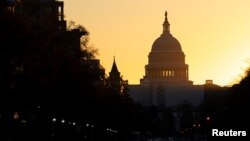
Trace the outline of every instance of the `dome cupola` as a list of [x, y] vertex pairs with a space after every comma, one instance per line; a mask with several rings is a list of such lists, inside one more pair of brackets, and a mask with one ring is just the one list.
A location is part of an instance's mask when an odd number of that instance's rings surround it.
[[170, 25], [168, 21], [167, 12], [165, 12], [165, 20], [163, 24], [163, 32], [160, 37], [155, 40], [152, 46], [152, 51], [171, 51], [169, 52], [176, 51], [182, 51], [181, 48], [181, 46], [179, 42], [176, 38], [174, 38], [170, 32]]

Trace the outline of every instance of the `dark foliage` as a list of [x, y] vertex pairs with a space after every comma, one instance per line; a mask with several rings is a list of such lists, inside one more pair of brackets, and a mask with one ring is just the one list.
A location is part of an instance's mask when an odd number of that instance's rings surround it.
[[[24, 18], [20, 18], [7, 8], [7, 3], [1, 1], [0, 6], [0, 38], [1, 42], [0, 51], [0, 115], [1, 131], [0, 140], [56, 140], [60, 141], [67, 140], [127, 140], [132, 136], [133, 132], [140, 132], [145, 134], [143, 137], [172, 135], [173, 122], [173, 118], [170, 112], [166, 110], [154, 111], [153, 108], [145, 108], [134, 103], [128, 94], [128, 89], [125, 87], [122, 94], [109, 85], [105, 85], [105, 73], [103, 69], [99, 68], [93, 68], [90, 64], [86, 63], [90, 59], [95, 58], [96, 49], [87, 46], [88, 36], [88, 31], [81, 26], [74, 26], [66, 30], [56, 27], [49, 19], [45, 20], [46, 24], [36, 21], [31, 13], [24, 13]], [[39, 5], [38, 1], [27, 1], [26, 10], [37, 13], [36, 9]], [[76, 127], [60, 124], [63, 120], [77, 123]], [[162, 114], [159, 118], [158, 112]], [[52, 120], [56, 118], [57, 122]], [[82, 41], [80, 37], [84, 37]], [[94, 129], [90, 129], [93, 125]], [[79, 126], [80, 122], [83, 125]]]

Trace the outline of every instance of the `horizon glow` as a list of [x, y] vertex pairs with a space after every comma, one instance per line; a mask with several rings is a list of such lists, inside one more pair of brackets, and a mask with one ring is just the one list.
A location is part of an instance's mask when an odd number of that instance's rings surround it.
[[72, 0], [64, 0], [65, 19], [69, 21], [72, 20], [79, 24], [84, 26], [90, 33], [90, 43], [99, 50], [99, 58], [101, 63], [104, 67], [107, 75], [110, 72], [113, 61], [113, 56], [115, 56], [117, 66], [123, 78], [129, 81], [129, 84], [138, 84], [145, 73], [144, 67], [147, 63], [148, 59], [147, 57], [151, 49], [153, 42], [162, 34], [162, 25], [164, 21], [164, 14], [167, 10], [171, 34], [179, 41], [186, 56], [186, 62], [189, 66], [189, 79], [196, 84], [204, 84], [207, 79], [212, 80], [216, 84], [223, 86], [235, 83], [240, 77], [249, 64], [250, 52], [250, 26], [250, 1], [246, 0], [234, 1], [222, 0], [218, 1], [214, 0], [209, 1], [197, 0], [182, 1], [174, 0], [139, 0], [135, 1], [131, 0], [122, 1], [110, 0], [101, 1], [95, 0], [88, 1]]

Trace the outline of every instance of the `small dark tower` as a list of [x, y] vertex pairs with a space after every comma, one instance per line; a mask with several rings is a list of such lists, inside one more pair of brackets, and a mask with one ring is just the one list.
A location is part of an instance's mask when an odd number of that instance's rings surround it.
[[112, 88], [118, 93], [122, 95], [122, 94], [126, 93], [125, 90], [126, 86], [128, 82], [123, 80], [120, 74], [120, 71], [119, 73], [115, 60], [115, 56], [114, 59], [111, 71], [110, 70], [108, 81], [108, 86]]
[[109, 85], [119, 91], [121, 90], [121, 85], [122, 79], [120, 75], [120, 71], [119, 73], [115, 60], [115, 56], [114, 59], [111, 71], [109, 74]]
[[114, 59], [111, 71], [109, 74], [109, 78], [110, 80], [119, 82], [121, 80], [120, 73], [118, 70], [115, 60], [115, 56]]

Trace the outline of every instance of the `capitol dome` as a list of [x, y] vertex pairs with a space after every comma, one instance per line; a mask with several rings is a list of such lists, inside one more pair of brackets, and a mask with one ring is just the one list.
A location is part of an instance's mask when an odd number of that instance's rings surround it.
[[165, 52], [171, 51], [175, 51], [182, 52], [180, 43], [179, 42], [175, 37], [174, 38], [170, 32], [170, 25], [168, 21], [167, 12], [165, 12], [165, 20], [163, 24], [163, 32], [160, 37], [155, 40], [152, 46], [152, 50], [150, 51], [167, 51]]
[[151, 51], [148, 56], [148, 63], [145, 67], [145, 75], [143, 79], [142, 78], [141, 83], [146, 84], [191, 84], [192, 82], [188, 80], [188, 66], [185, 62], [185, 55], [183, 51], [182, 50], [180, 42], [174, 37], [172, 35], [170, 32], [170, 25], [168, 21], [167, 12], [165, 14], [165, 19], [163, 25], [163, 33], [154, 41], [152, 46]]
[[182, 51], [181, 46], [178, 40], [170, 34], [169, 35], [165, 34], [162, 34], [160, 37], [155, 40], [152, 46], [152, 50], [150, 51], [164, 51], [168, 52], [168, 51], [172, 52], [173, 51], [180, 52]]

